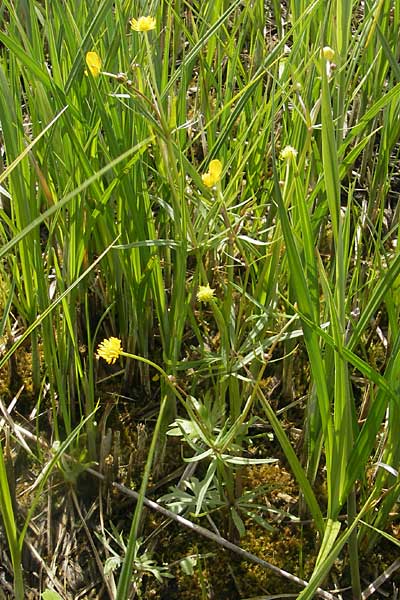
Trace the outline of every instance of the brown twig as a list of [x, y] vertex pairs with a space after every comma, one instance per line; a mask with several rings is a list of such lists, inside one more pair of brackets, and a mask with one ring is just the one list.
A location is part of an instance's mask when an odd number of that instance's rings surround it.
[[383, 585], [396, 570], [400, 568], [400, 558], [394, 561], [387, 569], [366, 588], [363, 592], [361, 596], [361, 600], [365, 600], [373, 594], [379, 587]]
[[[172, 512], [151, 500], [144, 498], [144, 505], [183, 526], [229, 550], [233, 551], [247, 561], [253, 562], [266, 569], [270, 570], [283, 577], [303, 587], [307, 586], [308, 582], [250, 553], [226, 539], [216, 534], [205, 528], [194, 523], [183, 517]], [[112, 486], [123, 494], [132, 498], [137, 502], [139, 495], [138, 493], [118, 483], [114, 482]], [[334, 596], [318, 587], [316, 593], [318, 596], [327, 600], [334, 600]], [[104, 480], [104, 475], [89, 467], [86, 471], [100, 480]]]
[[[257, 564], [264, 568], [273, 572], [303, 587], [307, 587], [308, 582], [250, 553], [226, 539], [201, 526], [194, 523], [183, 517], [172, 512], [155, 502], [145, 497], [143, 502], [145, 506], [161, 514], [182, 526], [198, 534], [235, 553], [246, 560]], [[19, 426], [14, 423], [15, 430], [22, 436], [23, 435], [39, 444], [43, 447], [48, 449], [48, 444], [29, 431]], [[137, 501], [139, 496], [138, 493], [114, 481], [111, 485], [123, 494]], [[336, 600], [334, 595], [318, 587], [315, 592], [316, 595], [327, 600]], [[101, 481], [105, 481], [105, 476], [101, 473], [92, 468], [87, 468], [85, 471]], [[74, 461], [74, 459], [65, 453], [64, 457]]]

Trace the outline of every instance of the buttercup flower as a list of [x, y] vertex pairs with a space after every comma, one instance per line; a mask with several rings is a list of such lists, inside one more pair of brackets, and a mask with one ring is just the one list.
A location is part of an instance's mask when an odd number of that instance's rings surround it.
[[335, 52], [331, 47], [327, 46], [324, 46], [322, 50], [322, 55], [326, 60], [331, 61], [333, 60], [335, 56]]
[[137, 19], [132, 18], [130, 22], [132, 30], [140, 32], [146, 32], [155, 29], [156, 25], [156, 18], [149, 16], [142, 16]]
[[196, 296], [198, 301], [201, 302], [207, 303], [211, 301], [214, 297], [215, 289], [211, 288], [208, 283], [206, 286], [199, 286], [199, 288]]
[[[90, 51], [92, 52], [87, 52], [86, 57], [86, 62], [87, 66], [93, 77], [97, 77], [99, 76], [101, 71], [102, 63], [100, 56], [94, 51]], [[87, 75], [87, 71], [85, 71], [86, 76]]]
[[296, 149], [290, 145], [286, 145], [282, 150], [280, 154], [280, 158], [289, 162], [295, 159], [298, 153]]
[[210, 188], [214, 186], [220, 179], [222, 171], [222, 162], [217, 159], [210, 161], [208, 172], [202, 175], [202, 180], [205, 185]]
[[121, 346], [121, 340], [115, 337], [111, 337], [104, 340], [99, 345], [97, 349], [97, 356], [104, 359], [108, 364], [114, 364], [121, 354], [123, 350]]

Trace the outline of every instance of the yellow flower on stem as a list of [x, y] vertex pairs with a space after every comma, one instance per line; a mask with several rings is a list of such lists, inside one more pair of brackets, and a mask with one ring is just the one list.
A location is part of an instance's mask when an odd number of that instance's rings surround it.
[[196, 296], [198, 301], [200, 302], [209, 303], [214, 297], [215, 289], [211, 288], [208, 283], [206, 286], [199, 286], [199, 288]]
[[132, 18], [130, 22], [132, 30], [140, 32], [146, 32], [155, 29], [156, 25], [156, 18], [149, 16], [142, 16], [137, 19]]
[[108, 364], [114, 364], [119, 357], [123, 351], [121, 344], [121, 340], [115, 337], [111, 337], [104, 340], [99, 345], [97, 349], [97, 356], [104, 359]]
[[214, 186], [220, 179], [222, 171], [222, 162], [217, 159], [215, 159], [210, 162], [208, 172], [202, 175], [202, 180], [205, 185], [210, 188]]
[[[86, 53], [86, 64], [93, 77], [97, 77], [99, 76], [101, 72], [102, 62], [100, 57], [95, 51], [91, 51]], [[87, 71], [85, 71], [86, 76], [87, 75]]]

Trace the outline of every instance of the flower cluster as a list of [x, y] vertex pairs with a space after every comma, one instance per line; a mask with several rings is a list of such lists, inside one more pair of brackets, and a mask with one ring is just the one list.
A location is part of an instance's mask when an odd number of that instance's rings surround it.
[[212, 188], [220, 179], [222, 171], [222, 162], [217, 159], [215, 159], [210, 162], [208, 172], [202, 175], [202, 181], [207, 187]]
[[293, 161], [296, 157], [298, 153], [296, 149], [290, 145], [286, 145], [282, 150], [280, 154], [280, 156], [281, 160], [285, 160], [285, 161], [289, 162]]
[[200, 285], [196, 296], [198, 301], [200, 302], [209, 303], [214, 298], [215, 290], [216, 289], [211, 288], [208, 283], [206, 286], [204, 286]]
[[114, 364], [119, 357], [123, 351], [121, 344], [121, 340], [115, 337], [111, 337], [104, 340], [99, 345], [97, 349], [97, 356], [104, 359], [108, 364]]
[[156, 28], [156, 18], [149, 16], [142, 16], [137, 19], [132, 18], [130, 22], [132, 30], [139, 32], [147, 32]]

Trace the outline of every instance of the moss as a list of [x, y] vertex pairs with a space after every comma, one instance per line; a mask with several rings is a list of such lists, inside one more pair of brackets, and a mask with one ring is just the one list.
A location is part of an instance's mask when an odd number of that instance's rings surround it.
[[[156, 561], [173, 564], [174, 579], [166, 581], [163, 586], [158, 587], [152, 582], [147, 589], [145, 598], [177, 600], [193, 600], [206, 597], [235, 599], [264, 593], [299, 592], [299, 586], [249, 561], [244, 561], [235, 554], [174, 525], [158, 541]], [[317, 551], [315, 540], [315, 531], [309, 528], [306, 537], [301, 531], [298, 525], [291, 525], [275, 523], [273, 532], [267, 531], [250, 518], [246, 522], [246, 534], [240, 541], [240, 546], [249, 552], [277, 566], [303, 578], [309, 577], [312, 571]], [[263, 490], [259, 499], [261, 504], [268, 504], [276, 510], [286, 511], [297, 501], [297, 487], [293, 479], [286, 469], [277, 465], [256, 465], [242, 471], [244, 490]], [[189, 556], [197, 559], [192, 574], [188, 575], [184, 573], [179, 564], [182, 559]], [[272, 523], [277, 513], [266, 519]], [[210, 527], [205, 520], [204, 527]]]

